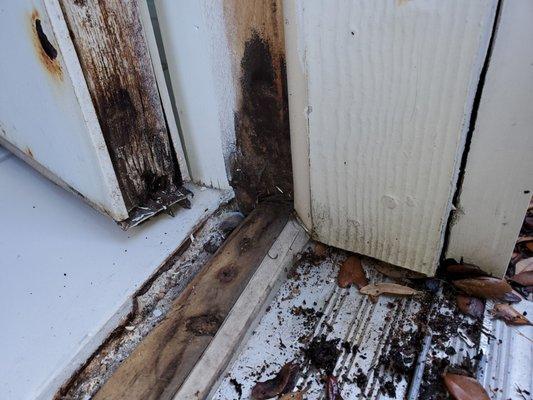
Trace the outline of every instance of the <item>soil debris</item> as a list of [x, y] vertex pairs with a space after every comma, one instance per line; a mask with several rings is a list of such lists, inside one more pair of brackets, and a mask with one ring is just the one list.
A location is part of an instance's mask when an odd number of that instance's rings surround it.
[[338, 345], [341, 339], [336, 339], [328, 340], [324, 334], [315, 338], [304, 351], [306, 356], [313, 366], [314, 366], [318, 369], [322, 370], [328, 375], [332, 374], [337, 362], [340, 352]]
[[232, 386], [234, 387], [239, 399], [241, 399], [242, 395], [242, 384], [238, 382], [235, 378], [231, 378], [229, 381]]

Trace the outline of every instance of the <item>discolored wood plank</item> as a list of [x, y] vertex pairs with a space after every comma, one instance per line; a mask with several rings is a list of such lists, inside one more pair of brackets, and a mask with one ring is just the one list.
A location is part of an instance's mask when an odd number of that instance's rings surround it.
[[269, 203], [263, 203], [258, 206], [232, 234], [211, 260], [175, 301], [165, 319], [145, 338], [134, 352], [121, 366], [95, 396], [95, 400], [138, 399], [168, 399], [172, 398], [209, 344], [238, 298], [288, 219], [289, 211], [287, 207]]
[[135, 218], [133, 210], [143, 207], [154, 208], [153, 202], [165, 205], [176, 201], [176, 193], [181, 182], [178, 165], [167, 128], [153, 69], [139, 14], [138, 3], [134, 0], [109, 1], [61, 0], [61, 4], [83, 71], [111, 158], [130, 217]]
[[237, 200], [242, 210], [247, 213], [263, 198], [274, 196], [292, 199], [293, 186], [285, 60], [283, 9], [281, 0], [224, 0], [224, 9], [227, 34], [232, 57], [236, 96], [236, 107], [234, 115], [235, 142], [236, 148], [231, 160], [231, 183], [235, 191]]

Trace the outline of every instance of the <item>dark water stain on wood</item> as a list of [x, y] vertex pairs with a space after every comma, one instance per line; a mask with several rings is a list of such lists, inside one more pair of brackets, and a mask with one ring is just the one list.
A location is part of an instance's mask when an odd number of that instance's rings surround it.
[[[256, 31], [252, 31], [249, 39], [245, 42], [243, 56], [240, 63], [241, 71], [240, 87], [241, 91], [241, 105], [235, 115], [236, 151], [232, 160], [232, 176], [231, 183], [236, 193], [237, 200], [242, 211], [248, 214], [262, 199], [275, 197], [292, 200], [292, 175], [286, 82], [284, 57], [280, 54], [280, 60], [274, 60], [271, 45]], [[274, 65], [280, 66], [280, 70], [275, 70]]]
[[132, 0], [118, 2], [104, 1], [95, 2], [60, 0], [61, 4], [91, 96], [125, 203], [130, 215], [137, 214], [135, 210], [161, 205], [169, 206], [168, 201], [175, 198], [182, 181], [160, 99], [156, 81], [141, 23], [137, 3]]
[[222, 283], [228, 283], [232, 281], [236, 278], [238, 274], [238, 269], [236, 265], [231, 264], [226, 267], [222, 268], [217, 274], [217, 279]]
[[197, 336], [214, 336], [223, 322], [224, 318], [216, 314], [205, 314], [189, 318], [187, 322], [187, 330]]

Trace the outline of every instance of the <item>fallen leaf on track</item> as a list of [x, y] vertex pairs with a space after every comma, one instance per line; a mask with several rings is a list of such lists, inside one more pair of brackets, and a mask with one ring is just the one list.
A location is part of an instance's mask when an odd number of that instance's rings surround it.
[[515, 268], [515, 275], [525, 271], [533, 271], [533, 257], [525, 259], [524, 259], [516, 263]]
[[314, 247], [314, 254], [318, 257], [323, 257], [326, 255], [327, 251], [327, 246], [324, 244], [320, 242], [316, 242], [315, 246]]
[[516, 244], [518, 244], [524, 242], [528, 242], [533, 241], [533, 236], [524, 236], [526, 237], [521, 237], [517, 240]]
[[375, 265], [375, 269], [382, 274], [388, 277], [398, 279], [418, 279], [427, 277], [423, 274], [415, 271], [413, 271], [383, 262], [377, 262]]
[[458, 307], [460, 311], [475, 318], [482, 318], [484, 313], [484, 305], [482, 301], [475, 297], [468, 296], [466, 295], [458, 294], [456, 298]]
[[345, 288], [352, 284], [356, 284], [359, 289], [369, 284], [365, 274], [364, 269], [363, 269], [360, 258], [354, 255], [351, 255], [341, 264], [337, 278], [338, 286], [342, 288]]
[[340, 393], [340, 389], [339, 388], [337, 379], [333, 376], [327, 376], [326, 379], [326, 399], [329, 400], [343, 400], [343, 399]]
[[407, 296], [414, 295], [420, 293], [420, 292], [416, 290], [409, 287], [393, 283], [380, 283], [376, 284], [371, 284], [363, 287], [359, 290], [362, 294], [366, 294], [372, 296], [378, 296], [382, 294], [398, 295], [402, 295]]
[[531, 271], [523, 271], [519, 273], [514, 275], [513, 277], [509, 278], [509, 280], [517, 283], [523, 286], [532, 286], [533, 284], [533, 270]]
[[252, 399], [261, 400], [272, 398], [289, 392], [293, 390], [299, 370], [299, 365], [294, 363], [286, 363], [281, 369], [275, 377], [266, 381], [257, 383], [252, 390]]
[[452, 284], [467, 294], [475, 297], [487, 299], [496, 299], [512, 303], [521, 301], [521, 297], [517, 294], [507, 282], [501, 279], [490, 277], [479, 277], [477, 278], [461, 279], [452, 281]]
[[485, 390], [478, 381], [473, 378], [463, 375], [444, 372], [443, 377], [444, 383], [452, 398], [456, 400], [490, 400], [490, 398]]
[[481, 269], [475, 265], [471, 264], [451, 264], [446, 267], [446, 276], [451, 279], [473, 278], [483, 276], [489, 275]]
[[280, 400], [303, 400], [303, 396], [305, 393], [305, 391], [298, 391], [294, 392], [285, 394], [278, 399]]
[[494, 318], [500, 319], [504, 321], [509, 325], [531, 325], [531, 323], [526, 317], [511, 306], [507, 304], [496, 304], [491, 312]]

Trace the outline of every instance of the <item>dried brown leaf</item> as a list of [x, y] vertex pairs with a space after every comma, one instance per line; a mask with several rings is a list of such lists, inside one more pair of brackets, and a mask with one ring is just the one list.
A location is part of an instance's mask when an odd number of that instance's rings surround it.
[[280, 400], [303, 400], [303, 397], [305, 393], [305, 391], [295, 391], [297, 392], [293, 392], [285, 394], [278, 399]]
[[451, 279], [454, 279], [472, 278], [489, 275], [486, 273], [476, 265], [463, 263], [465, 264], [451, 264], [446, 267], [446, 276]]
[[472, 278], [456, 280], [452, 281], [453, 285], [467, 294], [475, 297], [487, 299], [495, 299], [510, 302], [518, 302], [522, 299], [505, 280], [491, 277], [480, 277], [476, 278]]
[[509, 280], [519, 284], [519, 285], [524, 286], [532, 286], [533, 284], [533, 270], [529, 270], [531, 271], [523, 271], [519, 273], [514, 275], [513, 277], [509, 278]]
[[316, 242], [314, 248], [314, 254], [318, 257], [325, 257], [327, 250], [328, 247], [324, 244], [320, 242]]
[[343, 399], [340, 393], [340, 388], [339, 388], [337, 379], [333, 376], [327, 376], [326, 379], [326, 399], [329, 400], [343, 400]]
[[295, 385], [297, 376], [299, 372], [299, 365], [291, 362], [284, 365], [275, 377], [266, 381], [257, 383], [252, 390], [252, 398], [258, 400], [268, 399], [292, 391]]
[[356, 284], [359, 289], [368, 284], [368, 280], [367, 279], [359, 257], [354, 255], [351, 255], [341, 264], [338, 275], [337, 280], [339, 287], [344, 288], [350, 286], [348, 285]]
[[414, 295], [421, 292], [406, 286], [393, 283], [379, 283], [377, 284], [370, 284], [361, 288], [360, 291], [362, 294], [366, 294], [372, 296], [378, 296], [382, 294], [399, 295], [407, 296]]
[[515, 268], [515, 275], [525, 271], [533, 271], [533, 257], [525, 259], [524, 259], [516, 263]]
[[482, 301], [475, 297], [468, 296], [466, 295], [458, 294], [456, 298], [458, 307], [460, 311], [475, 318], [482, 318], [484, 313], [484, 305]]
[[500, 319], [504, 321], [509, 325], [531, 325], [531, 323], [526, 317], [511, 306], [507, 304], [496, 304], [491, 311], [494, 318]]
[[529, 241], [525, 243], [525, 247], [530, 251], [533, 251], [533, 241]]
[[375, 269], [382, 274], [388, 277], [396, 279], [418, 279], [427, 277], [423, 274], [415, 271], [413, 271], [400, 267], [390, 264], [382, 262], [377, 262], [375, 265]]
[[525, 242], [529, 242], [533, 241], [533, 236], [523, 236], [525, 237], [521, 237], [517, 240], [516, 244], [517, 242], [517, 244]]
[[478, 381], [473, 378], [463, 375], [444, 372], [443, 377], [444, 383], [451, 397], [456, 400], [490, 400], [490, 398], [485, 390]]

